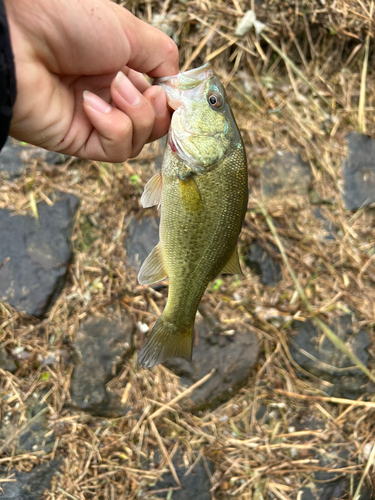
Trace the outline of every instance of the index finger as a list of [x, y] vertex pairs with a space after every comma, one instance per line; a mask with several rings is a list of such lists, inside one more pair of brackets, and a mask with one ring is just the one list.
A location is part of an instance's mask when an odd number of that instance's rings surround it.
[[118, 9], [118, 14], [122, 23], [127, 39], [130, 45], [130, 57], [128, 61], [127, 66], [139, 72], [145, 73], [153, 78], [174, 75], [179, 72], [179, 67], [178, 63], [179, 57], [177, 46], [171, 38], [161, 31], [138, 19], [125, 9]]

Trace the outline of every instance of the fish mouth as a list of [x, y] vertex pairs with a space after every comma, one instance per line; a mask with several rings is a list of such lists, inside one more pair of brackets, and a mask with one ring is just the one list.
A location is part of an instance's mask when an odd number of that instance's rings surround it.
[[178, 74], [164, 77], [157, 78], [153, 79], [153, 84], [158, 85], [168, 84], [171, 85], [176, 86], [176, 83], [184, 84], [187, 85], [188, 83], [184, 80], [191, 80], [190, 84], [192, 87], [189, 86], [188, 88], [192, 88], [197, 85], [208, 79], [213, 74], [210, 63], [207, 63], [199, 67], [191, 69]]
[[197, 173], [201, 173], [203, 169], [203, 165], [195, 158], [187, 152], [183, 146], [184, 137], [192, 135], [197, 135], [194, 131], [186, 128], [186, 124], [181, 117], [187, 100], [200, 100], [204, 94], [205, 83], [214, 75], [210, 63], [203, 64], [203, 66], [179, 73], [176, 75], [153, 79], [153, 84], [159, 85], [165, 90], [169, 107], [178, 112], [174, 115], [178, 122], [178, 132], [171, 126], [168, 136], [168, 143], [172, 152], [185, 162]]
[[214, 75], [210, 63], [203, 64], [203, 66], [170, 76], [153, 79], [153, 84], [160, 85], [165, 90], [169, 106], [175, 110], [182, 105], [183, 93], [185, 91], [191, 90], [195, 93], [200, 94], [200, 89], [198, 88]]

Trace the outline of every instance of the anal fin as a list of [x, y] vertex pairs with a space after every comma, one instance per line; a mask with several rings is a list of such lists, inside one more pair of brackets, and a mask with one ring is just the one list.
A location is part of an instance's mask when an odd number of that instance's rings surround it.
[[141, 204], [143, 208], [151, 207], [155, 205], [159, 206], [161, 202], [162, 190], [162, 175], [160, 170], [148, 181], [144, 189], [141, 199]]
[[240, 266], [237, 247], [236, 247], [230, 258], [224, 267], [221, 272], [223, 274], [242, 274], [241, 268]]
[[141, 266], [138, 276], [138, 280], [140, 284], [151, 284], [162, 280], [167, 277], [167, 272], [165, 269], [162, 257], [160, 243], [158, 243], [153, 249]]

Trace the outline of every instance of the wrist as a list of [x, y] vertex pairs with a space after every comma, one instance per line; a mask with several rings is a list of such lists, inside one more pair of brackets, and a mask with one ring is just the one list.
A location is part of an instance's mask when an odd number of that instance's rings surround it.
[[0, 23], [1, 27], [0, 32], [0, 87], [5, 90], [0, 94], [0, 149], [2, 148], [8, 135], [14, 105], [16, 97], [16, 88], [15, 69], [7, 16], [4, 3], [0, 0]]

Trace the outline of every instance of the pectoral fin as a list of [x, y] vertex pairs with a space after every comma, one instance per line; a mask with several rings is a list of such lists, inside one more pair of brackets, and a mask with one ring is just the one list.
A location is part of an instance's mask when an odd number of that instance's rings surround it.
[[162, 189], [162, 176], [161, 171], [155, 174], [147, 183], [144, 189], [141, 199], [141, 204], [143, 208], [147, 208], [156, 205], [160, 205], [161, 201]]
[[163, 261], [161, 252], [160, 243], [155, 246], [142, 265], [138, 275], [138, 279], [139, 283], [145, 285], [154, 283], [162, 280], [167, 277], [167, 272], [165, 269]]
[[179, 180], [182, 199], [183, 205], [186, 211], [190, 212], [199, 213], [202, 209], [202, 201], [201, 196], [195, 181], [193, 177], [191, 177], [185, 180]]
[[240, 266], [237, 247], [236, 247], [229, 260], [221, 272], [221, 273], [226, 274], [242, 274], [241, 268]]

